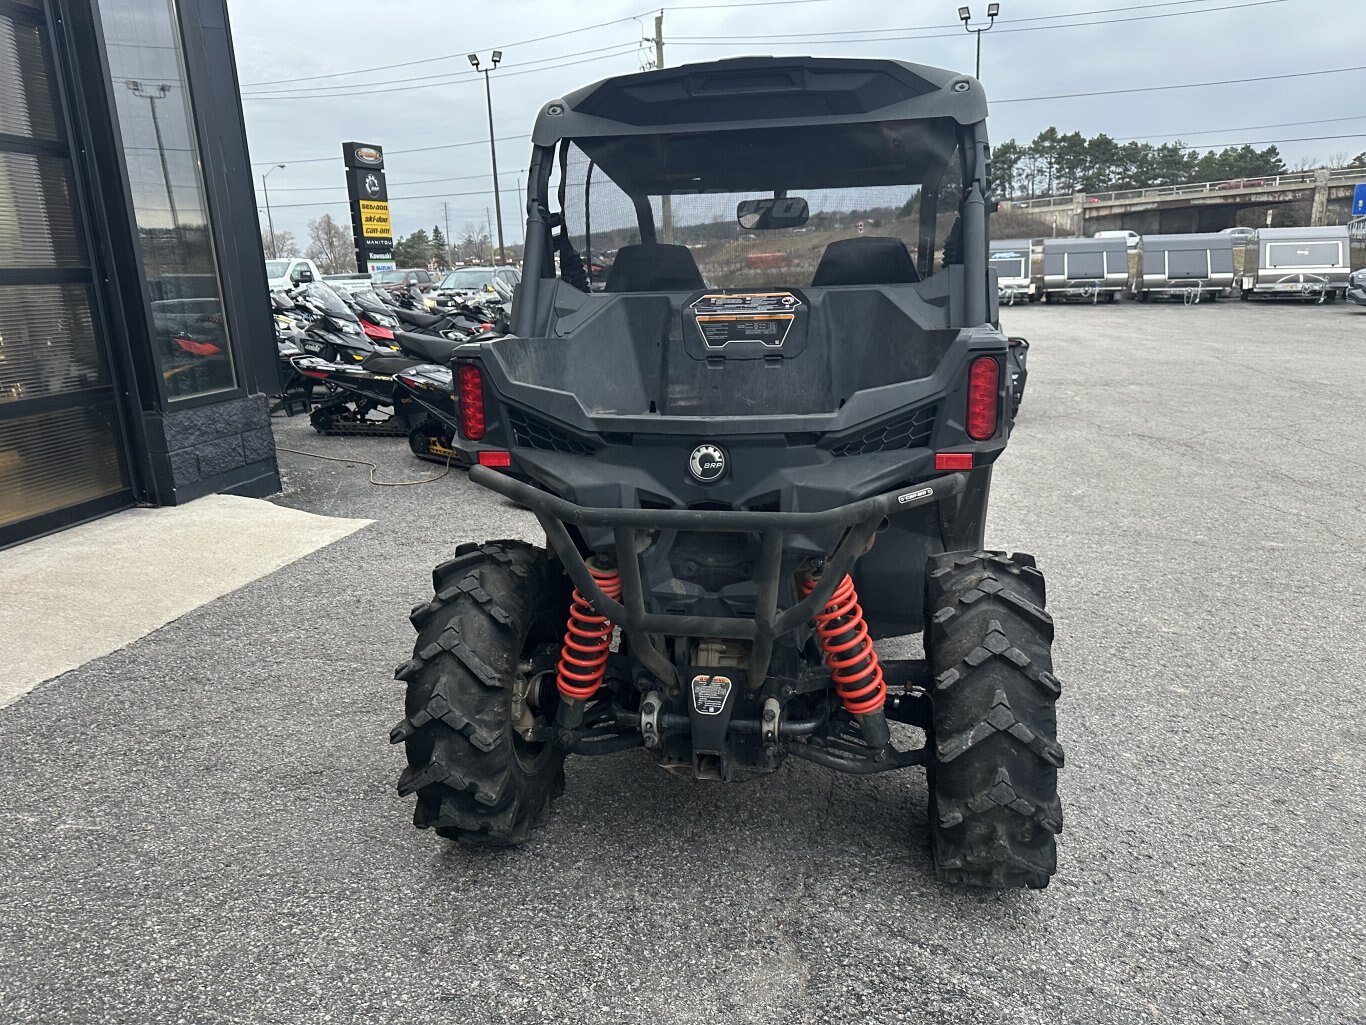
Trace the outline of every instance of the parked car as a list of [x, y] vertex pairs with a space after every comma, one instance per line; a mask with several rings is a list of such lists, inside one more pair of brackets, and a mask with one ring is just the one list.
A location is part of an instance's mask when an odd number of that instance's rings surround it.
[[1221, 229], [1220, 234], [1231, 235], [1236, 243], [1246, 243], [1251, 241], [1256, 235], [1256, 229], [1250, 227], [1237, 226]]
[[268, 286], [271, 291], [280, 291], [287, 290], [298, 284], [322, 280], [323, 274], [311, 259], [297, 258], [268, 259], [265, 264], [268, 278]]
[[1366, 307], [1366, 269], [1361, 269], [1350, 274], [1349, 285], [1346, 297], [1348, 301], [1360, 306]]
[[520, 272], [516, 267], [474, 266], [468, 266], [453, 269], [437, 284], [436, 290], [441, 293], [471, 292], [478, 291], [493, 291], [493, 282], [497, 279], [514, 288], [520, 281]]
[[414, 268], [377, 271], [371, 276], [375, 285], [391, 291], [405, 290], [413, 286], [424, 292], [433, 289], [437, 284], [436, 277], [425, 268]]
[[1122, 238], [1128, 248], [1137, 248], [1141, 241], [1141, 235], [1133, 230], [1109, 230], [1094, 233], [1092, 237], [1097, 239], [1114, 238]]

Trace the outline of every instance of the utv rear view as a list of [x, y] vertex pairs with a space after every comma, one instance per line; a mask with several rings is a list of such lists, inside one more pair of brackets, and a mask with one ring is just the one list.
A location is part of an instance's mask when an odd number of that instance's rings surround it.
[[[1061, 831], [1051, 640], [1043, 577], [1030, 557], [982, 550], [990, 476], [1011, 429], [1011, 379], [988, 258], [986, 99], [975, 78], [888, 60], [745, 58], [612, 78], [545, 104], [536, 122], [528, 191], [526, 254], [510, 335], [461, 347], [453, 364], [461, 454], [473, 464], [470, 479], [533, 512], [547, 538], [544, 548], [506, 539], [465, 545], [434, 572], [435, 597], [412, 612], [419, 640], [397, 677], [407, 684], [406, 716], [391, 734], [408, 752], [399, 792], [417, 795], [416, 825], [471, 844], [516, 844], [547, 819], [564, 785], [564, 758], [643, 748], [667, 771], [718, 782], [775, 770], [789, 755], [856, 775], [925, 766], [933, 857], [943, 879], [988, 886], [1045, 886], [1055, 869], [1055, 836]], [[873, 641], [923, 631], [924, 660], [880, 660]]]

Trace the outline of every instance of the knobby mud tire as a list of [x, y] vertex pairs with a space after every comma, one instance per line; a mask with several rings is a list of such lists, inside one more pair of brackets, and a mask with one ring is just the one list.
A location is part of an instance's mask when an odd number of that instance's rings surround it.
[[945, 881], [991, 887], [1045, 887], [1056, 869], [1056, 835], [1062, 830], [1062, 812], [1057, 790], [1058, 771], [1063, 765], [1063, 752], [1057, 741], [1055, 703], [1061, 691], [1050, 657], [1054, 625], [1045, 610], [1045, 583], [1031, 556], [981, 551], [942, 554], [930, 558], [926, 581], [926, 649], [933, 675], [931, 743], [934, 749], [929, 763], [930, 827], [936, 870]]
[[[513, 728], [511, 712], [516, 667], [531, 651], [556, 643], [568, 609], [568, 598], [545, 551], [517, 540], [461, 545], [454, 558], [433, 570], [434, 599], [415, 608], [410, 618], [419, 633], [412, 660], [399, 667], [394, 676], [406, 684], [405, 717], [390, 734], [391, 743], [405, 743], [408, 766], [397, 783], [400, 795], [417, 794], [414, 824], [465, 844], [514, 845], [526, 841], [531, 831], [545, 823], [564, 788], [564, 750], [555, 742], [528, 743]], [[541, 710], [552, 723], [554, 708]]]

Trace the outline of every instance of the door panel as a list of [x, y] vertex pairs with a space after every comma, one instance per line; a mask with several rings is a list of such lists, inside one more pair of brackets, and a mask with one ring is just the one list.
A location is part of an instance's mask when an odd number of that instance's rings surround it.
[[46, 17], [41, 5], [15, 7], [12, 3], [0, 8], [0, 249], [0, 546], [132, 501], [121, 416], [111, 378], [106, 337], [92, 304], [94, 277], [54, 83]]

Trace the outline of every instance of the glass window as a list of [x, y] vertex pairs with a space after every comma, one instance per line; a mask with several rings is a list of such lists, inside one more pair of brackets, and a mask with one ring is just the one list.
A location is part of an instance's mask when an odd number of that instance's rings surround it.
[[112, 398], [78, 407], [4, 419], [0, 419], [0, 511], [0, 527], [117, 492], [128, 486], [118, 440], [118, 421]]
[[5, 102], [0, 104], [0, 132], [46, 140], [58, 140], [57, 118], [39, 26], [8, 18], [0, 18], [0, 96], [5, 96]]
[[491, 283], [494, 271], [488, 269], [463, 268], [453, 271], [447, 275], [441, 285], [442, 289], [453, 290], [475, 290], [483, 288]]
[[69, 161], [63, 157], [0, 151], [0, 268], [64, 268], [88, 266], [88, 260], [74, 214], [74, 192], [71, 184]]
[[142, 265], [152, 307], [155, 354], [160, 361], [168, 398], [179, 399], [234, 388], [236, 381], [215, 258], [212, 233], [176, 14], [172, 0], [100, 0], [98, 7], [108, 55], [118, 119], [141, 248]]
[[[737, 288], [808, 286], [830, 243], [865, 236], [893, 237], [902, 241], [924, 276], [961, 259], [958, 222], [963, 172], [955, 124], [941, 119], [872, 125], [852, 124], [842, 128], [725, 130], [706, 133], [580, 139], [570, 147], [563, 172], [566, 220], [575, 254], [585, 267], [579, 278], [600, 289], [621, 247], [642, 242], [641, 217], [647, 208], [658, 240], [688, 247], [707, 287]], [[773, 228], [745, 228], [737, 222], [737, 207], [741, 201], [797, 196], [809, 203], [806, 221]], [[811, 151], [829, 155], [813, 166]], [[556, 253], [564, 277], [566, 251]]]
[[87, 285], [0, 286], [0, 404], [100, 386], [110, 383], [96, 338]]

